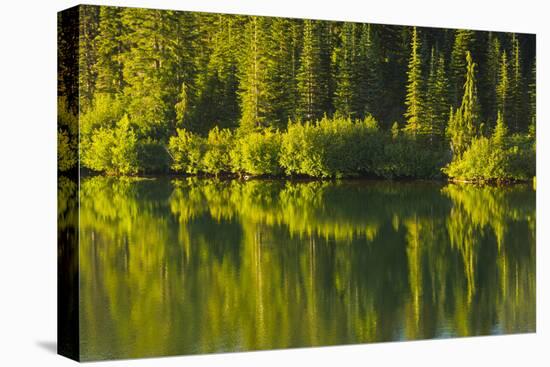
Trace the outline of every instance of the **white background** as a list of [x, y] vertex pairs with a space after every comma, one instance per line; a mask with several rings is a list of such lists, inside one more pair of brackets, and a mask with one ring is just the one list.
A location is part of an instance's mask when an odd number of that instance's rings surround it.
[[[11, 0], [1, 2], [0, 18], [0, 290], [0, 366], [63, 366], [75, 363], [54, 353], [56, 336], [56, 52], [56, 12], [78, 3], [74, 1], [50, 0], [37, 1]], [[468, 338], [440, 341], [425, 341], [244, 353], [107, 362], [101, 364], [107, 366], [172, 366], [179, 365], [194, 366], [225, 365], [229, 366], [334, 365], [351, 365], [462, 366], [466, 365], [527, 366], [550, 366], [548, 279], [549, 252], [546, 247], [549, 239], [548, 201], [548, 126], [550, 26], [545, 1], [508, 1], [456, 0], [452, 1], [332, 0], [171, 0], [94, 1], [98, 4], [122, 5], [265, 15], [270, 15], [427, 26], [452, 27], [537, 33], [538, 136], [537, 249], [537, 333], [526, 335]]]

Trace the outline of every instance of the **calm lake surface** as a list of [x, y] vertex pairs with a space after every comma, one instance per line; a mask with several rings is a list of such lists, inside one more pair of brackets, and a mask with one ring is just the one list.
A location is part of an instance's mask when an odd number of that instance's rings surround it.
[[366, 181], [306, 182], [253, 180], [248, 182], [193, 178], [123, 179], [100, 177], [82, 178], [80, 223], [81, 233], [80, 254], [81, 352], [84, 360], [266, 349], [529, 332], [535, 332], [535, 193], [530, 185], [498, 188], [432, 183], [399, 183]]

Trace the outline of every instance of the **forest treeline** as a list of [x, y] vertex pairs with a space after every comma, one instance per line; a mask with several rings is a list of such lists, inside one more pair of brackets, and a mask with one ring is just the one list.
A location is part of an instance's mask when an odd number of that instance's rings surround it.
[[109, 7], [81, 6], [59, 14], [59, 127], [59, 170], [69, 170], [77, 164], [77, 141], [80, 133], [80, 165], [94, 171], [124, 175], [170, 172], [196, 174], [304, 175], [318, 177], [374, 176], [423, 178], [444, 175], [452, 178], [472, 180], [526, 180], [535, 174], [536, 71], [534, 35], [370, 24]]

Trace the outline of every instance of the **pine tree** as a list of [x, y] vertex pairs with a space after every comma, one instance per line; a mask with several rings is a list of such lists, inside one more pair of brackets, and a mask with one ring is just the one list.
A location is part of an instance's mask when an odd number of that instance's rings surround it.
[[269, 29], [267, 48], [269, 57], [267, 63], [267, 105], [268, 109], [266, 117], [269, 125], [278, 128], [286, 128], [287, 120], [295, 118], [296, 103], [296, 57], [298, 46], [298, 25], [297, 21], [283, 18], [274, 18]]
[[355, 102], [356, 96], [355, 90], [356, 82], [356, 59], [355, 24], [350, 22], [345, 22], [341, 31], [341, 44], [335, 51], [334, 56], [336, 67], [336, 87], [334, 100], [334, 104], [337, 114], [346, 117], [356, 117], [358, 113], [356, 109], [357, 103]]
[[455, 38], [451, 55], [450, 67], [451, 87], [451, 101], [456, 107], [459, 103], [463, 85], [465, 81], [464, 76], [464, 71], [466, 67], [466, 63], [465, 60], [467, 51], [470, 51], [474, 42], [474, 31], [460, 29], [455, 32]]
[[482, 74], [484, 83], [483, 87], [484, 93], [484, 98], [485, 116], [487, 117], [487, 121], [496, 121], [498, 108], [497, 103], [496, 87], [498, 83], [499, 79], [501, 52], [501, 48], [499, 38], [494, 33], [490, 32], [489, 33], [485, 66], [485, 70]]
[[504, 140], [508, 133], [508, 131], [502, 114], [499, 110], [497, 114], [497, 119], [494, 131], [493, 130], [492, 140], [496, 147], [502, 148], [504, 143]]
[[496, 88], [497, 102], [497, 106], [498, 110], [502, 113], [504, 119], [508, 120], [509, 113], [510, 95], [510, 83], [508, 75], [508, 68], [509, 68], [506, 51], [503, 51], [501, 57], [499, 76], [499, 80]]
[[267, 94], [267, 62], [268, 64], [267, 52], [265, 48], [267, 23], [271, 20], [267, 18], [252, 16], [245, 27], [245, 46], [243, 55], [240, 64], [239, 93], [241, 104], [241, 113], [240, 128], [244, 131], [251, 131], [260, 127], [264, 126], [266, 114], [268, 97]]
[[319, 33], [319, 26], [315, 21], [309, 20], [305, 20], [303, 30], [303, 46], [300, 58], [299, 70], [297, 76], [298, 85], [299, 115], [306, 120], [314, 120], [320, 118], [326, 110], [323, 109], [326, 107], [326, 94], [327, 92], [325, 74], [321, 58], [321, 47]]
[[408, 77], [407, 94], [405, 103], [407, 107], [407, 110], [404, 116], [408, 120], [404, 130], [416, 136], [418, 133], [424, 133], [425, 126], [423, 121], [424, 103], [422, 93], [422, 87], [421, 62], [419, 53], [420, 45], [418, 38], [416, 27], [413, 27], [413, 31], [411, 41], [411, 52], [409, 62], [407, 75]]
[[520, 124], [520, 120], [525, 111], [522, 107], [524, 103], [524, 98], [522, 80], [522, 68], [519, 41], [517, 35], [513, 33], [512, 38], [511, 70], [510, 87], [510, 115], [511, 119], [510, 121], [514, 131], [519, 131], [521, 127]]
[[443, 56], [437, 56], [434, 48], [432, 48], [425, 100], [426, 105], [425, 110], [426, 130], [429, 135], [431, 143], [437, 143], [440, 139], [444, 132], [445, 126], [447, 119], [449, 103], [448, 98], [448, 81], [446, 76], [444, 60]]
[[122, 19], [122, 8], [116, 7], [100, 7], [100, 25], [97, 45], [98, 55], [97, 68], [98, 72], [97, 79], [97, 91], [101, 93], [119, 94], [123, 92], [124, 84], [122, 58], [124, 49], [124, 45], [122, 41], [123, 30]]
[[363, 24], [361, 28], [361, 32], [358, 49], [357, 64], [357, 101], [358, 105], [356, 108], [360, 113], [360, 117], [370, 114], [379, 118], [380, 110], [380, 98], [382, 91], [381, 80], [381, 64], [379, 51], [380, 45], [372, 25], [368, 24]]
[[536, 127], [536, 60], [534, 60], [531, 71], [530, 79], [528, 87], [529, 106], [529, 129], [534, 132]]
[[456, 158], [460, 158], [469, 146], [473, 138], [477, 132], [477, 125], [479, 121], [477, 95], [475, 77], [475, 69], [476, 65], [473, 61], [470, 52], [466, 52], [466, 80], [464, 86], [464, 92], [460, 106], [455, 112], [451, 107], [451, 111], [447, 130], [447, 134], [451, 142], [451, 147]]
[[80, 16], [79, 59], [79, 84], [80, 106], [81, 110], [86, 110], [92, 103], [96, 88], [97, 72], [95, 66], [97, 59], [97, 54], [96, 39], [99, 32], [99, 6], [82, 5], [79, 8]]

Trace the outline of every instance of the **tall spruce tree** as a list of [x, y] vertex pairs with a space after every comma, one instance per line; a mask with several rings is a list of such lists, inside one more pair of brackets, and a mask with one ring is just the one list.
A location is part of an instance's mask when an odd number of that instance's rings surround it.
[[296, 83], [296, 58], [298, 46], [298, 22], [294, 20], [282, 18], [274, 18], [269, 29], [267, 49], [268, 49], [267, 72], [267, 110], [266, 119], [270, 126], [278, 128], [286, 128], [287, 120], [295, 118], [297, 86]]
[[454, 156], [458, 158], [463, 154], [470, 145], [473, 138], [479, 130], [478, 126], [479, 120], [479, 111], [475, 78], [475, 69], [476, 65], [473, 61], [470, 52], [466, 51], [466, 80], [464, 86], [464, 91], [460, 107], [455, 111], [451, 110], [449, 121], [447, 129], [447, 134], [451, 142], [451, 146]]
[[497, 103], [496, 87], [499, 80], [501, 53], [501, 47], [499, 39], [493, 32], [489, 32], [485, 64], [485, 69], [482, 74], [483, 86], [483, 98], [484, 96], [483, 104], [487, 121], [491, 123], [497, 119], [497, 112], [498, 108]]
[[410, 46], [411, 48], [407, 73], [408, 79], [406, 101], [407, 110], [405, 114], [406, 122], [405, 130], [415, 136], [418, 134], [424, 133], [426, 127], [423, 120], [424, 107], [423, 95], [422, 93], [423, 83], [421, 71], [421, 61], [419, 52], [420, 46], [416, 27], [413, 27]]
[[510, 87], [510, 123], [514, 131], [520, 131], [521, 128], [526, 127], [526, 125], [522, 126], [520, 122], [525, 112], [523, 108], [524, 102], [524, 98], [522, 78], [522, 64], [519, 41], [515, 32], [512, 36], [511, 68]]
[[380, 98], [382, 91], [380, 44], [379, 44], [377, 35], [374, 31], [374, 26], [370, 24], [362, 24], [359, 42], [357, 60], [357, 105], [356, 109], [360, 112], [360, 117], [370, 114], [378, 118], [380, 114]]
[[426, 125], [431, 144], [436, 144], [440, 142], [445, 129], [445, 125], [447, 121], [449, 108], [448, 91], [448, 80], [446, 76], [444, 57], [441, 55], [437, 55], [434, 48], [432, 48], [429, 73], [427, 84], [425, 100], [426, 105], [425, 112]]
[[326, 73], [323, 66], [319, 33], [320, 28], [316, 21], [309, 20], [305, 20], [303, 30], [303, 46], [300, 58], [299, 70], [297, 75], [298, 87], [299, 113], [300, 117], [305, 120], [314, 120], [320, 118], [326, 110], [326, 96], [327, 90], [325, 77]]
[[241, 104], [241, 112], [240, 129], [244, 131], [250, 131], [267, 125], [266, 116], [266, 112], [268, 108], [268, 88], [267, 84], [268, 80], [267, 69], [268, 60], [267, 47], [267, 30], [272, 19], [261, 17], [252, 16], [246, 25], [244, 38], [245, 45], [243, 54], [240, 63], [239, 93]]
[[528, 103], [529, 115], [529, 130], [534, 132], [536, 128], [536, 60], [533, 60], [531, 71], [529, 79], [528, 91], [529, 105]]
[[474, 41], [475, 35], [474, 31], [470, 30], [458, 29], [455, 33], [455, 38], [451, 55], [450, 68], [451, 88], [451, 101], [455, 107], [459, 105], [463, 86], [465, 81], [464, 76], [464, 71], [466, 67], [466, 53], [471, 51]]
[[506, 51], [502, 51], [501, 58], [499, 74], [498, 83], [496, 87], [497, 103], [497, 108], [502, 114], [504, 119], [508, 121], [510, 113], [509, 111], [510, 99], [510, 82], [508, 74], [509, 66], [508, 60], [507, 56]]
[[80, 19], [79, 54], [79, 84], [80, 106], [81, 110], [86, 110], [92, 103], [93, 97], [95, 93], [97, 77], [97, 70], [95, 66], [97, 61], [97, 44], [96, 39], [99, 32], [99, 13], [100, 7], [87, 5], [79, 5]]
[[122, 8], [116, 7], [100, 7], [100, 24], [97, 45], [98, 58], [96, 67], [98, 72], [97, 79], [97, 91], [101, 93], [118, 94], [122, 93], [124, 87], [123, 68], [122, 62], [125, 46], [122, 40], [122, 36], [124, 31], [122, 21]]
[[334, 56], [336, 67], [336, 87], [334, 99], [334, 104], [337, 114], [347, 117], [357, 117], [358, 113], [357, 109], [356, 94], [356, 37], [355, 33], [356, 25], [350, 22], [345, 22], [340, 33], [341, 38], [340, 45], [335, 51]]

